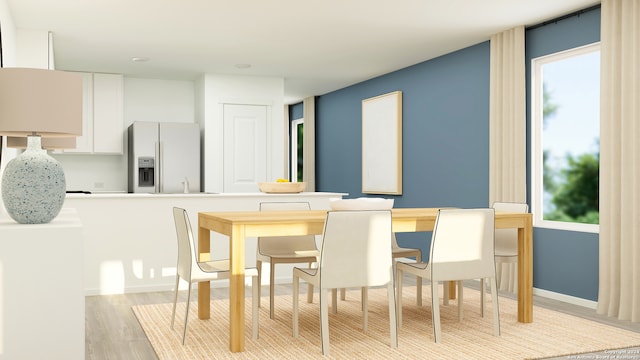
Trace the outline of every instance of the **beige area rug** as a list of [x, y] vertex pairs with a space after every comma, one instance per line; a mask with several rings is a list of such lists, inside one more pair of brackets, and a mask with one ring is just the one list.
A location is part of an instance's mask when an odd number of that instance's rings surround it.
[[[403, 327], [398, 331], [399, 344], [397, 350], [390, 347], [386, 289], [373, 289], [369, 291], [369, 327], [366, 335], [362, 332], [359, 290], [348, 291], [346, 301], [338, 301], [338, 314], [329, 314], [331, 359], [530, 359], [606, 350], [640, 345], [640, 334], [534, 306], [534, 323], [517, 323], [517, 304], [515, 300], [501, 297], [499, 301], [501, 328], [501, 337], [493, 336], [491, 301], [488, 294], [485, 318], [480, 317], [479, 304], [479, 292], [465, 287], [464, 300], [464, 320], [458, 323], [456, 300], [441, 308], [442, 341], [438, 345], [434, 342], [428, 285], [424, 290], [425, 296], [422, 308], [415, 305], [415, 287], [404, 288]], [[269, 319], [268, 299], [264, 299], [260, 312], [260, 335], [258, 340], [251, 340], [251, 326], [250, 297], [246, 304], [246, 352], [233, 354], [229, 350], [228, 323], [228, 300], [216, 300], [211, 303], [211, 320], [197, 319], [197, 302], [191, 302], [186, 344], [181, 346], [181, 340], [185, 303], [178, 303], [175, 329], [170, 329], [172, 304], [161, 304], [134, 306], [133, 310], [160, 359], [322, 359], [320, 336], [318, 297], [316, 292], [313, 305], [306, 302], [306, 295], [300, 295], [300, 338], [292, 338], [292, 296], [276, 296], [275, 319]]]

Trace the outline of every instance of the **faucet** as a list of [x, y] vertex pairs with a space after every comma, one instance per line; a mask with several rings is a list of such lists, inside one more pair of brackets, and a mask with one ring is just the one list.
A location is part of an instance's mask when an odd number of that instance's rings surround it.
[[182, 181], [183, 187], [183, 192], [185, 193], [189, 193], [189, 184], [188, 179], [186, 176], [183, 182]]

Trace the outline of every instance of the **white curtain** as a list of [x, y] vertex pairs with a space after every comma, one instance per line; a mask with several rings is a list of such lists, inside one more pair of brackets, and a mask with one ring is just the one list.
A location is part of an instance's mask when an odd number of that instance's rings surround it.
[[598, 313], [634, 322], [640, 322], [640, 0], [603, 0], [601, 4], [601, 83], [600, 176], [600, 224]]
[[496, 201], [526, 202], [526, 110], [524, 26], [520, 26], [491, 36], [490, 67], [490, 146], [489, 205]]
[[315, 191], [315, 97], [311, 96], [304, 99], [303, 102], [304, 131], [303, 142], [303, 179], [307, 184], [306, 191], [311, 192]]
[[[283, 143], [284, 165], [285, 174], [290, 174], [290, 147], [291, 139], [289, 133], [291, 128], [290, 115], [289, 113], [290, 107], [289, 105], [284, 105], [284, 124], [283, 129], [284, 133], [283, 135], [284, 139]], [[285, 176], [285, 178], [289, 178], [289, 176]], [[294, 181], [294, 178], [289, 180]]]

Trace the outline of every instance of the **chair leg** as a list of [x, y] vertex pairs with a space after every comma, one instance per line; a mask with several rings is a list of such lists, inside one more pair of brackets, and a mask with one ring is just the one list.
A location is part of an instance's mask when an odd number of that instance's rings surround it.
[[485, 287], [487, 279], [481, 277], [480, 282], [480, 307], [481, 317], [484, 317], [485, 313]]
[[366, 287], [362, 287], [361, 294], [361, 304], [363, 316], [363, 332], [366, 333], [368, 328], [368, 293], [367, 295], [368, 288]]
[[[437, 344], [440, 340], [441, 332], [440, 323], [439, 300], [438, 289], [438, 285], [437, 281], [431, 281], [432, 303], [431, 301], [432, 309], [432, 320], [434, 331], [434, 339]], [[444, 297], [447, 298], [448, 294], [446, 290], [445, 291]], [[448, 288], [448, 284], [444, 286]], [[447, 281], [445, 284], [449, 282]]]
[[174, 328], [174, 324], [176, 308], [177, 300], [178, 296], [179, 280], [180, 279], [179, 275], [176, 275], [176, 279], [175, 292], [173, 307], [172, 313], [171, 328], [172, 329]]
[[190, 301], [191, 288], [192, 286], [191, 282], [189, 282], [188, 287], [187, 299], [184, 324], [183, 336], [182, 345], [184, 345], [185, 344], [187, 327]]
[[270, 295], [269, 293], [270, 301], [270, 319], [274, 319], [274, 293], [275, 271], [275, 265], [272, 261], [270, 264], [270, 278], [269, 289]]
[[499, 312], [498, 297], [497, 282], [495, 277], [490, 278], [491, 284], [491, 297], [493, 305], [493, 310], [494, 332], [494, 336], [500, 336], [500, 327]]
[[258, 289], [258, 306], [261, 307], [261, 299], [260, 301], [261, 296], [261, 292], [262, 276], [262, 261], [258, 260], [256, 260], [256, 266], [258, 273], [258, 281], [260, 285], [260, 286]]
[[313, 284], [309, 283], [308, 285], [307, 294], [307, 302], [309, 303], [313, 303], [313, 288], [314, 290]]
[[298, 338], [298, 314], [299, 282], [299, 278], [294, 269], [293, 280], [293, 321], [292, 319], [293, 327], [293, 337]]
[[393, 283], [389, 283], [387, 287], [388, 300], [389, 306], [389, 312], [390, 334], [390, 344], [392, 348], [397, 348], [398, 345], [397, 330], [396, 305], [394, 288]]
[[259, 335], [259, 297], [259, 293], [260, 283], [257, 276], [252, 276], [252, 336], [254, 340], [257, 340]]
[[[448, 305], [449, 303], [449, 288], [450, 282], [448, 281], [443, 281], [443, 293], [444, 291], [443, 298], [443, 305]], [[434, 283], [433, 280], [431, 284], [433, 288]], [[438, 284], [439, 283], [435, 282], [435, 285], [438, 286]], [[437, 299], [436, 297], [436, 301], [439, 301], [438, 297]]]
[[397, 310], [396, 309], [397, 316], [397, 320], [398, 328], [401, 328], [402, 324], [402, 297], [403, 275], [403, 271], [400, 269], [398, 269], [396, 279], [397, 279], [396, 286], [397, 296], [396, 300], [396, 304]]
[[346, 290], [345, 288], [341, 288], [340, 291], [340, 300], [345, 301], [346, 299]]
[[324, 356], [329, 356], [330, 349], [329, 340], [328, 312], [328, 298], [327, 289], [320, 288], [320, 306], [321, 328], [322, 352]]
[[[313, 303], [313, 285], [312, 283], [308, 283], [307, 298], [307, 302], [309, 303]], [[312, 264], [314, 263], [309, 262], [311, 263], [308, 263], [309, 268], [312, 268]]]
[[416, 279], [416, 294], [417, 292], [416, 302], [417, 306], [422, 306], [422, 277], [417, 276]]

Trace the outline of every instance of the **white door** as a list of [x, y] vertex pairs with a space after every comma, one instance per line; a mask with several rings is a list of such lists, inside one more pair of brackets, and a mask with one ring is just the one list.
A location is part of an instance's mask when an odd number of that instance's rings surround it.
[[243, 192], [259, 192], [257, 182], [267, 181], [268, 158], [267, 139], [267, 106], [261, 105], [245, 105], [225, 104], [223, 108], [224, 146], [223, 191], [232, 193]]

